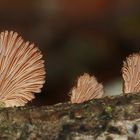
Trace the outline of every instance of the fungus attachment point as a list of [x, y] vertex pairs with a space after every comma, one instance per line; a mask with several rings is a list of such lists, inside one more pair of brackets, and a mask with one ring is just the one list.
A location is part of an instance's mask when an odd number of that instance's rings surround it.
[[88, 75], [90, 74], [85, 73], [85, 74], [79, 77], [77, 83], [77, 85], [72, 89], [71, 94], [71, 103], [83, 103], [83, 102], [97, 98], [101, 98], [102, 97], [104, 93], [103, 89], [103, 85], [97, 82], [96, 78], [93, 76]]
[[126, 57], [126, 61], [124, 61], [124, 64], [122, 70], [123, 82], [124, 80], [123, 85], [123, 92], [126, 93], [133, 93], [140, 92], [140, 53], [138, 53], [130, 55], [127, 59]]
[[24, 42], [24, 40], [20, 37], [19, 37], [17, 33], [5, 31], [0, 34], [0, 102], [4, 103], [5, 107], [20, 106], [24, 106], [27, 102], [33, 100], [31, 99], [35, 98], [34, 93], [37, 93], [41, 92], [40, 88], [41, 89], [45, 81], [45, 73], [44, 62], [42, 59], [42, 55], [41, 53], [35, 45], [28, 42]]

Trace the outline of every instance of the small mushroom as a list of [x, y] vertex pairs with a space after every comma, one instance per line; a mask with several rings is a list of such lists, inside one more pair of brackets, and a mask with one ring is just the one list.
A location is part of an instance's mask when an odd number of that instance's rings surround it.
[[77, 84], [71, 91], [71, 103], [83, 103], [83, 102], [91, 100], [97, 98], [101, 98], [103, 95], [104, 94], [103, 85], [97, 82], [96, 78], [93, 76], [88, 75], [90, 74], [84, 73], [84, 75], [80, 76], [78, 79]]
[[123, 83], [123, 92], [126, 93], [133, 93], [140, 92], [140, 53], [138, 53], [130, 55], [127, 59], [126, 57], [126, 61], [124, 61], [124, 64], [122, 69]]

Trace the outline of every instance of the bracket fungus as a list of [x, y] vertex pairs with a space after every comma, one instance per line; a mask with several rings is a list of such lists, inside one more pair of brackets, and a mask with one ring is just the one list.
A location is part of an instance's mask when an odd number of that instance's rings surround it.
[[77, 85], [72, 89], [71, 94], [71, 103], [82, 103], [89, 100], [100, 98], [102, 97], [104, 93], [103, 86], [102, 84], [98, 83], [95, 77], [93, 76], [88, 75], [90, 74], [84, 73], [84, 75], [83, 75], [78, 78]]
[[42, 55], [38, 48], [33, 44], [28, 43], [30, 42], [26, 42], [21, 38], [23, 37], [19, 37], [17, 33], [12, 31], [9, 32], [7, 31], [0, 33], [0, 102], [4, 104], [5, 107], [22, 106], [24, 106], [27, 102], [33, 100], [31, 99], [35, 98], [34, 93], [37, 93], [41, 92], [41, 89], [45, 81], [45, 71], [44, 60], [42, 60]]
[[126, 57], [126, 61], [124, 61], [124, 64], [122, 70], [123, 82], [124, 80], [123, 85], [123, 92], [126, 93], [133, 93], [140, 92], [140, 53], [136, 53], [131, 55], [127, 58]]

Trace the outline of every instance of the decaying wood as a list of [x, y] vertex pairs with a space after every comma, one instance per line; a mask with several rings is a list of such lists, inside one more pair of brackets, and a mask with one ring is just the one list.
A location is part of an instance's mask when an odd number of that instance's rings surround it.
[[125, 140], [129, 139], [132, 140], [136, 140], [140, 138], [140, 94], [129, 94], [113, 97], [106, 97], [102, 99], [98, 99], [87, 102], [82, 104], [78, 104], [62, 103], [52, 106], [31, 107], [11, 108], [4, 108], [0, 110], [0, 139], [5, 140], [48, 140], [97, 140]]

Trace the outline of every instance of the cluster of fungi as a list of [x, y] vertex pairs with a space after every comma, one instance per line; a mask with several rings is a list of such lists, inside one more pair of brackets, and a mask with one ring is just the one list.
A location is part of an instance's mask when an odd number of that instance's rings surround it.
[[[95, 76], [91, 76], [88, 74], [84, 74], [84, 75], [79, 77], [77, 84], [77, 86], [72, 89], [71, 94], [71, 102], [74, 103], [83, 103], [83, 102], [97, 98], [101, 98], [104, 97], [104, 90], [103, 85], [96, 80]], [[122, 87], [123, 94], [133, 93], [137, 93], [140, 92], [140, 53], [135, 53], [126, 58], [126, 59], [123, 64], [122, 70], [123, 84], [123, 89]]]
[[[39, 49], [33, 44], [28, 43], [30, 42], [25, 42], [16, 32], [10, 31], [11, 32], [5, 31], [0, 34], [0, 103], [5, 107], [23, 106], [29, 101], [35, 98], [35, 93], [40, 93], [44, 83], [45, 83], [45, 77], [46, 73], [45, 71], [44, 60], [42, 59], [42, 55]], [[104, 95], [104, 90], [103, 85], [96, 80], [95, 76], [91, 76], [87, 73], [85, 73], [79, 77], [76, 86], [71, 89], [70, 93], [70, 97], [71, 103], [80, 103], [97, 98], [102, 98]], [[140, 92], [140, 55], [139, 53], [133, 54], [128, 57], [124, 63], [122, 70], [123, 84], [123, 93], [133, 93]]]

